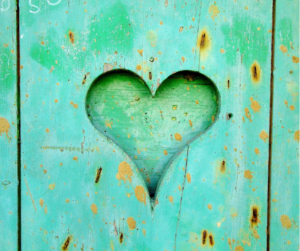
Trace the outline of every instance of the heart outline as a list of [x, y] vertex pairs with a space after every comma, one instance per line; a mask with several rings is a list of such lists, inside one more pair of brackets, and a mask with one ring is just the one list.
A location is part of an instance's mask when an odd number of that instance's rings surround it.
[[[143, 186], [146, 192], [147, 199], [149, 199], [151, 211], [154, 217], [155, 202], [161, 189], [161, 185], [163, 181], [165, 175], [175, 159], [186, 149], [190, 147], [190, 144], [194, 142], [198, 138], [212, 128], [216, 123], [219, 117], [221, 109], [221, 97], [220, 92], [216, 85], [210, 78], [203, 74], [197, 71], [189, 70], [183, 70], [176, 72], [174, 72], [165, 79], [162, 82], [153, 92], [149, 86], [141, 76], [134, 72], [130, 70], [122, 68], [123, 69], [114, 69], [104, 72], [96, 77], [90, 84], [86, 93], [85, 100], [85, 109], [87, 117], [89, 121], [92, 125], [95, 130], [109, 141], [114, 143], [122, 152], [126, 154], [133, 164], [135, 165], [136, 171], [139, 175], [138, 179], [141, 178]], [[160, 87], [165, 83], [167, 79], [171, 78], [174, 74], [183, 73], [197, 74], [204, 77], [208, 79], [215, 89], [216, 93], [217, 101], [217, 108], [215, 114], [214, 113], [215, 118], [213, 122], [203, 131], [199, 133], [190, 140], [183, 144], [175, 154], [169, 159], [167, 163], [164, 167], [161, 175], [155, 189], [155, 193], [153, 197], [150, 196], [149, 189], [144, 178], [141, 174], [136, 163], [135, 162], [128, 153], [124, 150], [122, 146], [109, 137], [105, 135], [96, 128], [91, 119], [88, 115], [87, 104], [87, 99], [89, 92], [94, 84], [100, 79], [106, 75], [114, 73], [121, 72], [129, 73], [136, 77], [143, 82], [143, 83], [147, 88], [151, 94], [152, 98], [154, 98]], [[186, 177], [186, 171], [185, 174]]]

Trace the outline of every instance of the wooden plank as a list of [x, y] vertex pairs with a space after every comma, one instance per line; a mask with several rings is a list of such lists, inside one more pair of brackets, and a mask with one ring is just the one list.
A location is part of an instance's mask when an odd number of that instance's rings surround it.
[[[268, 167], [268, 143], [271, 52], [272, 0], [217, 3], [208, 1], [109, 1], [74, 1], [43, 2], [34, 6], [21, 2], [22, 104], [22, 132], [24, 145], [22, 155], [22, 188], [22, 246], [27, 250], [67, 249], [84, 250], [197, 250], [203, 248], [219, 250], [266, 250]], [[113, 69], [125, 69], [135, 73], [143, 79], [153, 94], [164, 81], [175, 72], [186, 70], [199, 72], [211, 79], [218, 89], [220, 100], [219, 104], [220, 112], [212, 127], [177, 154], [170, 166], [166, 168], [158, 187], [154, 201], [149, 196], [146, 183], [135, 162], [116, 144], [101, 134], [90, 121], [86, 112], [86, 97], [91, 85], [101, 74]], [[126, 92], [121, 88], [115, 91], [119, 103], [125, 102]], [[188, 90], [177, 95], [184, 98]], [[152, 114], [151, 119], [157, 118], [158, 114]]]
[[299, 250], [299, 1], [276, 1], [276, 7], [274, 61], [274, 78], [273, 97], [272, 146], [271, 192], [270, 201], [271, 205], [270, 218], [270, 250]]
[[0, 242], [1, 250], [17, 250], [18, 246], [18, 130], [17, 101], [18, 97], [17, 92], [17, 39], [16, 6], [16, 2], [9, 0], [0, 2], [0, 21], [1, 25], [0, 32], [0, 161], [0, 184], [1, 182], [0, 191]]

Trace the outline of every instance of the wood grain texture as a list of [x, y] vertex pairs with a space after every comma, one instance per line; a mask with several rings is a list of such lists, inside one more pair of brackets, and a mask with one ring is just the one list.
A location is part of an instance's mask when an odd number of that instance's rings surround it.
[[1, 1], [0, 6], [0, 79], [0, 202], [0, 249], [5, 251], [8, 250], [17, 250], [18, 246], [18, 170], [18, 131], [17, 102], [17, 68], [16, 13], [16, 6], [14, 1]]
[[[24, 250], [72, 249], [77, 250], [195, 250], [205, 249], [226, 250], [266, 250], [269, 115], [271, 44], [272, 14], [272, 0], [217, 3], [213, 1], [77, 1], [59, 1], [54, 5], [44, 1], [30, 7], [27, 2], [21, 2], [21, 50], [22, 132], [24, 145], [22, 155], [22, 184], [22, 245]], [[113, 69], [126, 69], [140, 75], [153, 94], [160, 84], [175, 72], [187, 70], [200, 72], [211, 79], [216, 85], [220, 94], [220, 115], [212, 127], [178, 154], [166, 171], [157, 192], [154, 211], [151, 209], [147, 186], [135, 164], [123, 150], [97, 131], [90, 122], [85, 110], [85, 98], [91, 84], [99, 75]]]
[[299, 1], [277, 1], [276, 7], [276, 11], [274, 59], [274, 80], [273, 119], [272, 124], [273, 128], [272, 147], [272, 151], [271, 188], [270, 234], [270, 250], [299, 250]]

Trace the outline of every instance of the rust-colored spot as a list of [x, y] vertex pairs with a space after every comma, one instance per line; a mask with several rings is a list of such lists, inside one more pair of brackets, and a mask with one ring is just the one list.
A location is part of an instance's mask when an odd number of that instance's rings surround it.
[[68, 249], [70, 245], [71, 240], [71, 236], [68, 236], [64, 243], [63, 244], [61, 248], [62, 251], [64, 251], [68, 250]]
[[221, 173], [225, 173], [226, 169], [226, 162], [224, 159], [221, 163], [220, 167], [220, 171]]
[[136, 68], [136, 70], [141, 70], [142, 68], [142, 66], [141, 65], [137, 65]]
[[75, 40], [75, 39], [74, 35], [72, 31], [69, 31], [69, 39], [72, 44], [74, 44]]
[[153, 73], [149, 72], [149, 79], [152, 80], [152, 74]]
[[251, 65], [250, 72], [251, 70], [251, 76], [252, 80], [254, 83], [258, 83], [260, 81], [261, 77], [261, 70], [260, 66], [257, 61], [253, 61], [255, 62]]
[[123, 239], [123, 233], [121, 233], [119, 237], [119, 240], [122, 245]]
[[199, 34], [197, 40], [197, 48], [200, 54], [201, 59], [205, 60], [207, 56], [207, 53], [211, 47], [211, 43], [210, 38], [208, 31], [204, 28]]
[[95, 181], [95, 183], [98, 183], [100, 179], [102, 171], [102, 167], [100, 167], [97, 171]]
[[299, 58], [295, 56], [292, 56], [292, 61], [295, 63], [299, 63]]
[[207, 42], [206, 39], [206, 33], [204, 30], [201, 34], [200, 43], [200, 48], [203, 49], [205, 48]]
[[202, 235], [202, 245], [205, 245], [206, 243], [207, 235], [207, 231], [205, 230], [203, 230]]
[[214, 246], [214, 241], [213, 236], [211, 233], [209, 236], [209, 242], [210, 246]]
[[257, 206], [252, 206], [251, 209], [251, 211], [250, 224], [252, 228], [258, 225], [259, 222], [260, 224], [259, 215], [259, 210]]

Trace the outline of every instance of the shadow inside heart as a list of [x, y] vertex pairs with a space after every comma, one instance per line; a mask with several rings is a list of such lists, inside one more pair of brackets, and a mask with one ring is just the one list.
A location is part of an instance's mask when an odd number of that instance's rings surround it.
[[211, 80], [200, 73], [188, 71], [184, 71], [171, 75], [161, 84], [153, 97], [144, 81], [137, 75], [131, 72], [123, 70], [116, 70], [100, 75], [92, 84], [88, 92], [86, 100], [86, 110], [89, 118], [96, 129], [119, 145], [133, 160], [141, 172], [147, 184], [150, 196], [154, 196], [158, 182], [162, 175], [165, 168], [170, 160], [182, 149], [210, 127], [215, 121], [218, 111], [218, 103], [219, 97], [217, 89]]

